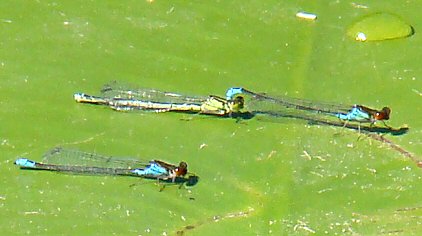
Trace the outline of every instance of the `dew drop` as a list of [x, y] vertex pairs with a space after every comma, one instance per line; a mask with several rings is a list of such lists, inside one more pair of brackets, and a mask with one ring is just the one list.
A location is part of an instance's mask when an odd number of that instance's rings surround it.
[[365, 16], [350, 26], [347, 31], [347, 35], [355, 40], [360, 41], [379, 41], [392, 39], [396, 39], [408, 37], [414, 34], [414, 30], [412, 26], [403, 21], [402, 19], [395, 15], [387, 13], [376, 13], [369, 15]]

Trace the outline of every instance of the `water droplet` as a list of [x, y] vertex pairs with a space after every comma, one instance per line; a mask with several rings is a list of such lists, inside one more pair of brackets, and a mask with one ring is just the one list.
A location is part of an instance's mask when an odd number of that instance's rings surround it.
[[414, 34], [414, 30], [412, 26], [403, 21], [402, 19], [395, 15], [387, 13], [373, 13], [375, 14], [368, 15], [362, 18], [353, 24], [347, 31], [347, 35], [358, 41], [379, 41], [391, 39], [395, 39], [408, 37]]

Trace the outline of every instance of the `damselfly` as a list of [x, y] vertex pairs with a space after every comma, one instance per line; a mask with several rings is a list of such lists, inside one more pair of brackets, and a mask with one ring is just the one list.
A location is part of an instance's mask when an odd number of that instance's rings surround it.
[[390, 127], [384, 121], [388, 120], [391, 112], [390, 108], [385, 107], [380, 110], [373, 109], [362, 105], [356, 105], [348, 106], [310, 101], [298, 99], [279, 96], [275, 97], [264, 94], [259, 94], [243, 88], [229, 88], [226, 93], [227, 100], [234, 99], [242, 94], [246, 95], [250, 97], [246, 104], [247, 109], [251, 112], [277, 115], [284, 116], [297, 112], [306, 112], [308, 116], [316, 116], [316, 119], [322, 115], [326, 117], [334, 117], [344, 122], [352, 121], [362, 123], [369, 123], [372, 125], [378, 121], [382, 121], [386, 127]]
[[154, 179], [167, 182], [183, 184], [184, 183], [189, 186], [196, 184], [198, 178], [195, 174], [188, 173], [186, 162], [180, 162], [178, 166], [158, 160], [153, 160], [145, 162], [134, 159], [112, 157], [70, 149], [66, 149], [61, 147], [56, 147], [45, 154], [42, 162], [33, 161], [26, 158], [18, 158], [14, 163], [23, 169], [28, 169], [54, 171], [75, 174], [98, 175], [114, 175], [140, 177], [150, 179]]
[[152, 89], [132, 89], [117, 82], [113, 82], [105, 86], [101, 91], [102, 95], [100, 96], [93, 96], [82, 93], [75, 93], [74, 96], [75, 101], [82, 103], [88, 103], [100, 105], [106, 105], [118, 111], [138, 111], [171, 112], [180, 112], [206, 114], [209, 115], [226, 116], [243, 108], [243, 99], [241, 98], [235, 99], [228, 101], [226, 99], [212, 95], [207, 97], [195, 96], [187, 96], [176, 93], [168, 92], [164, 92]]

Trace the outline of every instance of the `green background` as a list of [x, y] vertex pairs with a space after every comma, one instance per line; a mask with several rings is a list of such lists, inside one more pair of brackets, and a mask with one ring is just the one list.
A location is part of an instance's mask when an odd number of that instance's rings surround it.
[[[416, 234], [422, 230], [422, 171], [412, 161], [378, 142], [350, 130], [324, 126], [310, 126], [299, 120], [282, 120], [276, 123], [264, 122], [254, 119], [237, 123], [232, 119], [223, 119], [198, 115], [141, 113], [118, 113], [105, 108], [74, 103], [72, 96], [76, 91], [97, 94], [102, 85], [113, 80], [190, 95], [223, 94], [229, 86], [243, 86], [254, 91], [349, 104], [357, 103], [379, 108], [388, 104], [392, 109], [390, 125], [397, 127], [407, 124], [411, 129], [404, 136], [385, 136], [416, 155], [422, 154], [422, 103], [421, 60], [422, 40], [420, 36], [422, 1], [360, 1], [366, 8], [359, 7], [352, 1], [33, 1], [6, 1], [0, 2], [0, 172], [0, 230], [1, 234], [68, 235], [173, 235], [177, 234], [198, 235], [304, 235], [347, 234], [370, 235], [394, 233], [406, 235]], [[155, 158], [175, 163], [185, 159], [191, 171], [200, 176], [199, 184], [188, 189], [169, 186], [161, 193], [155, 182], [121, 177], [72, 176], [46, 172], [22, 171], [12, 164], [17, 157], [24, 156], [39, 161], [46, 150], [59, 145], [108, 155], [131, 156], [147, 160]], [[377, 42], [359, 43], [346, 36], [347, 28], [362, 16], [374, 12], [394, 13], [413, 26], [416, 34], [409, 38]], [[318, 20], [310, 21], [296, 18], [295, 13], [303, 10], [318, 14]]]

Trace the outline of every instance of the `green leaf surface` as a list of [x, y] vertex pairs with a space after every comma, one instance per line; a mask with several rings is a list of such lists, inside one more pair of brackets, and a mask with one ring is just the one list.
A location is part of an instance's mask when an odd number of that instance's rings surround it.
[[[241, 121], [207, 116], [169, 113], [119, 113], [103, 107], [74, 103], [72, 94], [79, 91], [97, 95], [102, 85], [112, 80], [191, 95], [224, 95], [227, 88], [240, 85], [255, 91], [321, 101], [366, 105], [377, 108], [388, 106], [393, 109], [388, 125], [396, 127], [408, 124], [409, 132], [403, 135], [386, 137], [417, 156], [422, 154], [422, 90], [420, 58], [422, 43], [419, 35], [422, 1], [395, 2], [375, 1], [354, 2], [350, 1], [78, 1], [7, 1], [0, 2], [0, 151], [1, 188], [0, 193], [0, 232], [5, 235], [238, 235], [335, 235], [344, 234], [367, 235], [390, 234], [417, 235], [422, 229], [422, 171], [413, 161], [385, 145], [357, 132], [339, 127], [310, 125], [304, 121], [285, 118], [276, 122], [254, 119]], [[22, 171], [12, 164], [20, 155], [40, 162], [43, 153], [55, 146], [63, 146], [107, 155], [130, 156], [146, 160], [159, 159], [174, 163], [184, 160], [189, 164], [189, 170], [200, 177], [198, 185], [187, 189], [169, 185], [160, 193], [155, 181], [139, 180], [135, 178], [69, 175], [40, 171]], [[347, 27], [371, 12], [391, 12], [413, 26], [416, 34], [407, 38], [361, 44], [347, 36]], [[298, 11], [314, 13], [319, 17], [314, 21], [296, 18]]]

